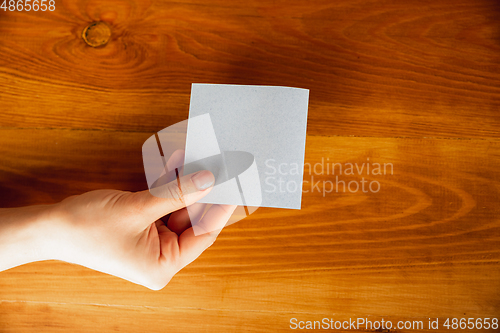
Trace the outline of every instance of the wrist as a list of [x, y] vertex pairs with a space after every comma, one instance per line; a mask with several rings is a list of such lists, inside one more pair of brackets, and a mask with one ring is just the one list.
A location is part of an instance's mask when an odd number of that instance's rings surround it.
[[66, 234], [63, 235], [66, 225], [63, 214], [60, 213], [58, 209], [58, 204], [48, 205], [38, 206], [38, 210], [32, 226], [32, 234], [34, 234], [32, 238], [34, 251], [38, 257], [38, 261], [43, 260], [62, 260], [64, 252], [63, 241], [68, 238]]
[[55, 244], [52, 239], [53, 233], [54, 221], [51, 221], [51, 213], [53, 205], [38, 205], [25, 207], [0, 209], [0, 270], [4, 270], [31, 262], [44, 260], [53, 259], [55, 251], [54, 250]]

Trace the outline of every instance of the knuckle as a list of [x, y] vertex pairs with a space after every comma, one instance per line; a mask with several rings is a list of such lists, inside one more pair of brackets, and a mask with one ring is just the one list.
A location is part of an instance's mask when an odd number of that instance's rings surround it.
[[123, 200], [124, 205], [126, 212], [129, 216], [135, 216], [143, 214], [144, 212], [147, 208], [147, 201], [142, 197], [129, 192], [130, 193], [123, 193], [123, 194], [120, 199]]
[[181, 205], [185, 204], [184, 196], [181, 189], [180, 188], [177, 184], [169, 184], [166, 189], [168, 198], [169, 198], [174, 201], [174, 203]]

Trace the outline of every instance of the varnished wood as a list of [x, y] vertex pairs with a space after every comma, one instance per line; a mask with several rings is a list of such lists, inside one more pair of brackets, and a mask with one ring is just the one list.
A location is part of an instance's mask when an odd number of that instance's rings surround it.
[[[55, 13], [1, 13], [0, 37], [1, 96], [4, 107], [0, 120], [3, 126], [85, 128], [154, 131], [187, 117], [190, 87], [191, 82], [286, 85], [311, 89], [309, 128], [311, 134], [331, 135], [469, 137], [481, 138], [498, 137], [500, 74], [498, 34], [499, 5], [495, 0], [423, 2], [419, 1], [392, 2], [328, 1], [237, 2], [234, 6], [220, 1], [169, 2], [165, 1], [107, 2], [106, 7], [98, 1], [81, 2], [58, 1]], [[82, 41], [81, 33], [88, 24], [101, 20], [110, 23], [113, 40], [103, 49], [90, 48]]]
[[[58, 201], [70, 195], [100, 188], [139, 190], [146, 188], [141, 152], [142, 143], [156, 131], [187, 118], [191, 82], [199, 82], [296, 86], [311, 89], [305, 162], [313, 166], [327, 160], [332, 163], [392, 163], [393, 175], [341, 175], [344, 181], [377, 180], [382, 187], [378, 193], [349, 192], [311, 193], [306, 184], [301, 211], [260, 208], [254, 215], [225, 229], [215, 244], [197, 260], [180, 272], [165, 289], [155, 292], [120, 279], [71, 264], [56, 261], [33, 263], [0, 273], [0, 330], [9, 332], [40, 331], [198, 332], [287, 331], [290, 318], [305, 320], [368, 318], [394, 321], [455, 317], [475, 318], [500, 317], [500, 205], [500, 61], [499, 30], [500, 5], [494, 0], [377, 2], [359, 1], [228, 2], [211, 0], [175, 2], [57, 1], [55, 12], [15, 13], [0, 11], [0, 196], [3, 208]], [[93, 49], [81, 37], [84, 27], [101, 19], [111, 27], [111, 38], [106, 46]], [[335, 175], [307, 174], [303, 178], [308, 181], [335, 181]]]
[[94, 47], [98, 47], [105, 46], [108, 42], [111, 36], [111, 30], [105, 22], [101, 21], [97, 21], [90, 24], [83, 30], [82, 34], [82, 38], [89, 46]]

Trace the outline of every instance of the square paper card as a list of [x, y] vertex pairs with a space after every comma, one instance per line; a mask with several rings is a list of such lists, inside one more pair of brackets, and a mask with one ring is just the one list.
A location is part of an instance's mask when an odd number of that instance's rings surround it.
[[209, 84], [192, 84], [185, 153], [185, 174], [204, 169], [212, 170], [216, 178], [215, 186], [210, 193], [198, 202], [205, 203], [300, 209], [301, 205], [309, 90], [289, 87]]

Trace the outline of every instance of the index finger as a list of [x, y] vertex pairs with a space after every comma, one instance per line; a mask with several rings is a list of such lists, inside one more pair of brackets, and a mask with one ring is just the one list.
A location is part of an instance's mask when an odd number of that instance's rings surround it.
[[200, 256], [203, 251], [204, 251], [214, 243], [218, 235], [229, 219], [237, 206], [233, 205], [213, 205], [206, 213], [201, 220], [201, 221], [185, 231], [180, 236], [178, 241], [179, 245], [179, 257], [183, 267], [187, 265]]

